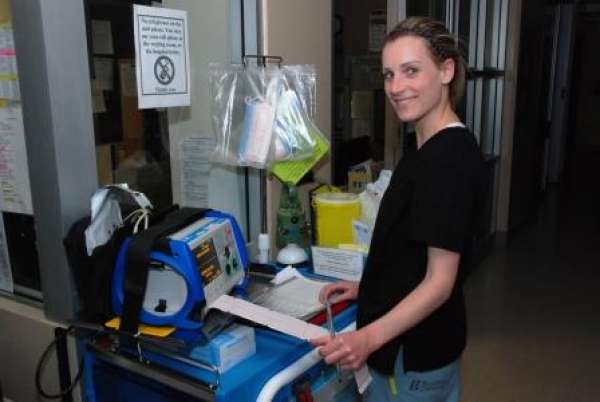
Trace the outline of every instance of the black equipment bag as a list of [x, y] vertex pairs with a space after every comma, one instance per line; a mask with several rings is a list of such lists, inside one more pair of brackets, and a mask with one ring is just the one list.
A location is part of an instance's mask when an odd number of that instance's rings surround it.
[[132, 234], [133, 225], [126, 225], [116, 230], [107, 243], [94, 249], [91, 256], [87, 255], [85, 236], [85, 231], [91, 220], [88, 215], [73, 224], [63, 242], [68, 260], [78, 292], [79, 308], [78, 319], [84, 321], [103, 324], [113, 316], [111, 302], [111, 290], [113, 273], [118, 254], [123, 241]]

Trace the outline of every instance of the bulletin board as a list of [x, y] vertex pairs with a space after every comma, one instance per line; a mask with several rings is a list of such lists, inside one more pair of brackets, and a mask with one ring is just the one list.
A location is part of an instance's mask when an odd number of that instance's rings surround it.
[[34, 213], [32, 205], [31, 192], [24, 127], [19, 86], [18, 65], [13, 33], [12, 19], [9, 0], [0, 0], [0, 211], [0, 290], [13, 292], [15, 284], [33, 289], [41, 289], [35, 231]]

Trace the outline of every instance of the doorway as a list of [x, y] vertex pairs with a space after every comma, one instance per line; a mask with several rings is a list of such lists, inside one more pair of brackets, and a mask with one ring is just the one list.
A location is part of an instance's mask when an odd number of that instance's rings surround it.
[[333, 162], [333, 184], [340, 186], [347, 185], [348, 171], [352, 166], [368, 161], [373, 164], [382, 163], [384, 157], [385, 111], [385, 97], [381, 72], [381, 50], [387, 29], [387, 0], [375, 0], [371, 2], [334, 0], [334, 91], [334, 131], [332, 136]]
[[[565, 166], [562, 177], [561, 186], [561, 194], [566, 204], [570, 205], [569, 199], [576, 195], [584, 197], [591, 202], [598, 199], [600, 192], [597, 185], [600, 173], [600, 114], [598, 114], [598, 104], [600, 104], [600, 78], [597, 73], [600, 69], [600, 55], [597, 51], [597, 39], [600, 34], [600, 6], [582, 5], [578, 11], [576, 19], [576, 27], [574, 43], [571, 88], [571, 98], [565, 148]], [[589, 204], [590, 220], [600, 224], [600, 216], [596, 211], [596, 207]]]
[[[381, 50], [387, 31], [407, 16], [429, 16], [451, 24], [447, 19], [448, 10], [469, 9], [468, 2], [463, 2], [463, 8], [451, 1], [375, 0], [368, 2], [360, 1], [334, 0], [334, 26], [333, 33], [334, 52], [333, 95], [334, 99], [332, 147], [333, 171], [332, 177], [334, 185], [343, 186], [348, 184], [348, 170], [366, 171], [369, 178], [375, 180], [380, 170], [384, 167], [391, 169], [401, 156], [405, 145], [402, 134], [403, 130], [396, 125], [394, 118], [385, 115], [390, 113], [385, 96], [381, 71]], [[363, 190], [350, 185], [348, 189], [353, 192]]]

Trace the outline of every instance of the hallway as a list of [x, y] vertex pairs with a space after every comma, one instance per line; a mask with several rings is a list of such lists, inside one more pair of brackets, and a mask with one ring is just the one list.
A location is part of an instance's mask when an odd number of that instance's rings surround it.
[[600, 224], [600, 151], [577, 155], [566, 168], [564, 183], [558, 188], [549, 188], [537, 216], [513, 236], [507, 248], [494, 250], [473, 273], [465, 287], [469, 320], [469, 342], [463, 358], [463, 402], [585, 402], [600, 401], [600, 389], [598, 367], [600, 360]]

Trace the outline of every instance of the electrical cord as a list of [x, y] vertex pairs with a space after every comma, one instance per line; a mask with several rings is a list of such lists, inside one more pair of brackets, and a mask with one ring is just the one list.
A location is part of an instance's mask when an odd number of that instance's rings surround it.
[[131, 222], [134, 223], [133, 233], [135, 234], [139, 231], [140, 225], [143, 221], [145, 231], [149, 225], [149, 217], [152, 211], [146, 208], [139, 208], [130, 213], [123, 221], [125, 222], [131, 219]]
[[[54, 394], [47, 393], [42, 387], [41, 383], [42, 371], [44, 364], [47, 360], [50, 352], [55, 348], [60, 338], [56, 337], [45, 349], [40, 358], [36, 367], [35, 382], [37, 392], [45, 398], [50, 399], [59, 399], [72, 392], [79, 382], [81, 378], [83, 370], [83, 359], [80, 360], [79, 365], [79, 369], [70, 386], [66, 389], [58, 393]], [[62, 337], [66, 338], [71, 332], [75, 330], [75, 326], [69, 326]]]

